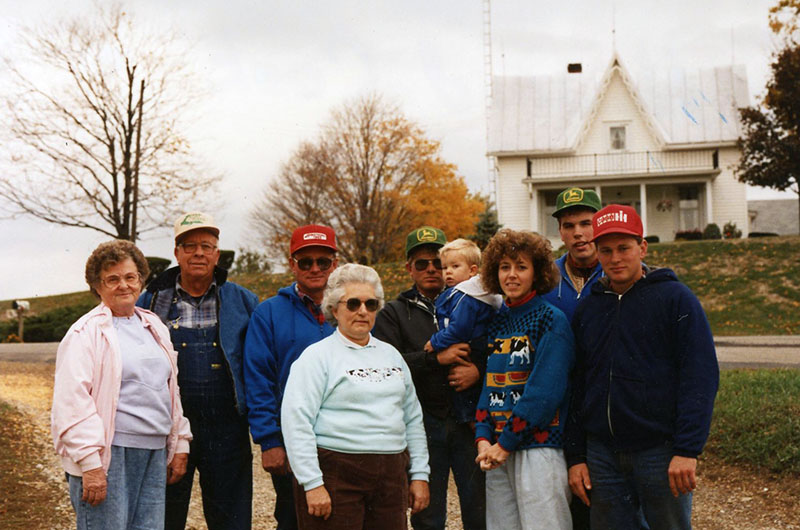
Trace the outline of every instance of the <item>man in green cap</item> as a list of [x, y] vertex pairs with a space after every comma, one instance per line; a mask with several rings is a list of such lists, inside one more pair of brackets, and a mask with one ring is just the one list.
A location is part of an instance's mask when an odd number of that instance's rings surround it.
[[544, 296], [546, 300], [563, 311], [570, 322], [582, 296], [588, 294], [593, 283], [604, 275], [598, 260], [596, 247], [592, 240], [592, 216], [602, 208], [600, 199], [595, 191], [572, 187], [564, 190], [557, 196], [556, 209], [552, 215], [558, 220], [560, 237], [568, 251], [555, 262], [560, 272], [561, 279], [556, 287]]
[[463, 528], [467, 530], [485, 530], [485, 488], [484, 475], [474, 461], [477, 456], [472, 429], [468, 423], [458, 423], [454, 413], [450, 388], [461, 391], [481, 384], [479, 368], [469, 360], [470, 346], [465, 343], [455, 344], [441, 351], [426, 353], [423, 348], [437, 330], [434, 301], [444, 288], [444, 279], [438, 250], [447, 243], [444, 233], [438, 228], [423, 226], [408, 234], [406, 245], [406, 268], [414, 284], [411, 289], [400, 294], [396, 300], [391, 301], [378, 313], [373, 331], [375, 337], [391, 344], [401, 353], [411, 371], [418, 397], [423, 409], [423, 417], [427, 435], [431, 473], [430, 478], [430, 503], [428, 508], [410, 517], [414, 530], [444, 530], [447, 516], [447, 488], [451, 467], [458, 490]]
[[[570, 322], [582, 296], [588, 295], [592, 286], [604, 273], [598, 261], [596, 246], [593, 242], [592, 216], [603, 207], [597, 192], [570, 186], [557, 196], [556, 209], [552, 215], [558, 220], [560, 237], [568, 251], [555, 261], [560, 273], [561, 279], [556, 287], [543, 296], [546, 300], [563, 311]], [[574, 530], [585, 530], [589, 528], [589, 509], [578, 497], [573, 497], [571, 512]]]

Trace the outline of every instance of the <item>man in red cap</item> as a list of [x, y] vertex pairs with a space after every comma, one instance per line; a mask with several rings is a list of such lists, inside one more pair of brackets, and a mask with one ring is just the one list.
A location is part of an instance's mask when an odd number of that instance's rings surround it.
[[307, 225], [298, 228], [293, 232], [290, 244], [289, 267], [296, 281], [292, 284], [279, 290], [278, 294], [261, 303], [252, 315], [246, 338], [244, 352], [248, 413], [252, 438], [262, 448], [262, 468], [271, 473], [276, 495], [275, 517], [280, 530], [297, 529], [291, 476], [281, 434], [280, 421], [280, 410], [282, 398], [291, 365], [307, 346], [331, 334], [334, 330], [326, 321], [320, 307], [328, 278], [337, 265], [335, 233], [331, 227], [317, 225]]
[[592, 216], [593, 232], [599, 260], [606, 276], [598, 281], [578, 307], [572, 322], [576, 340], [576, 360], [572, 403], [565, 432], [565, 452], [569, 468], [569, 483], [574, 494], [591, 507], [591, 529], [691, 529], [692, 492], [696, 486], [696, 464], [708, 435], [719, 375], [713, 339], [704, 311], [694, 295], [669, 268], [648, 268], [643, 262], [647, 249], [641, 219], [632, 207], [611, 204]]

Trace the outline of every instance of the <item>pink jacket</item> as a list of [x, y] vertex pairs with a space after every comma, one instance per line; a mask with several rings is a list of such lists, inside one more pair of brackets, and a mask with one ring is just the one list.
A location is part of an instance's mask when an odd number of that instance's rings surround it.
[[[83, 472], [100, 467], [108, 471], [111, 453], [111, 444], [115, 430], [114, 424], [121, 383], [121, 363], [119, 343], [113, 324], [111, 311], [105, 304], [101, 303], [73, 324], [59, 345], [57, 353], [53, 402], [51, 413], [51, 430], [56, 451], [61, 457], [65, 471], [76, 476], [82, 476]], [[188, 420], [184, 417], [177, 382], [177, 354], [172, 347], [168, 330], [158, 317], [151, 312], [137, 307], [136, 312], [161, 346], [171, 365], [169, 386], [172, 402], [172, 427], [167, 439], [168, 463], [175, 453], [188, 453], [192, 437]]]

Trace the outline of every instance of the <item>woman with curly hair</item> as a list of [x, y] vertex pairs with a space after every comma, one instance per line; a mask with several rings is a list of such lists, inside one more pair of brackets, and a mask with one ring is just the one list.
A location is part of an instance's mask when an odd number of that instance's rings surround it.
[[574, 362], [574, 339], [566, 317], [541, 296], [556, 285], [558, 277], [549, 242], [539, 234], [503, 229], [492, 238], [484, 252], [481, 276], [487, 291], [505, 295], [505, 307], [488, 327], [489, 355], [485, 382], [476, 410], [476, 441], [479, 453], [476, 460], [486, 474], [487, 528], [509, 530], [528, 528], [568, 529], [572, 527], [569, 507], [570, 493], [562, 444], [563, 422], [566, 417], [569, 398], [568, 377]]
[[167, 328], [155, 314], [134, 306], [150, 270], [142, 252], [130, 241], [117, 240], [100, 244], [86, 261], [85, 280], [101, 303], [72, 325], [59, 345], [57, 353], [51, 423], [54, 444], [67, 474], [70, 498], [75, 511], [78, 530], [93, 528], [115, 529], [164, 528], [166, 485], [179, 481], [186, 471], [191, 434], [189, 423], [183, 414], [177, 380], [176, 356]]

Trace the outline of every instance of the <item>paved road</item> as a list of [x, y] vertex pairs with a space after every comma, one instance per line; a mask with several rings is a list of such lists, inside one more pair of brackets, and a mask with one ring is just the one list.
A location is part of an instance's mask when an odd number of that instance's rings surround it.
[[[743, 368], [764, 368], [787, 367], [800, 368], [800, 334], [790, 336], [762, 336], [730, 337], [722, 336], [714, 338], [720, 365], [722, 369]], [[30, 343], [28, 344], [0, 344], [0, 361], [54, 362], [57, 347], [57, 343]]]

